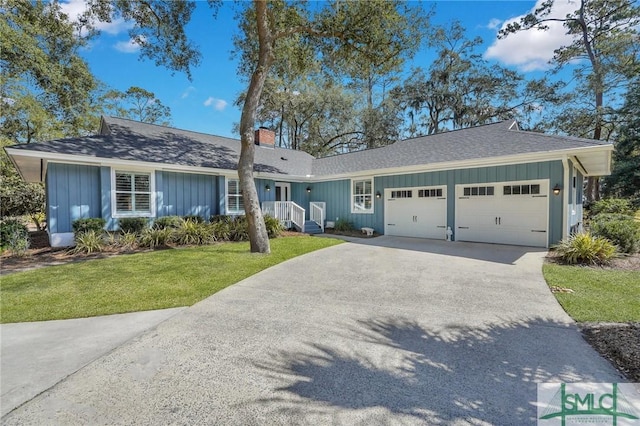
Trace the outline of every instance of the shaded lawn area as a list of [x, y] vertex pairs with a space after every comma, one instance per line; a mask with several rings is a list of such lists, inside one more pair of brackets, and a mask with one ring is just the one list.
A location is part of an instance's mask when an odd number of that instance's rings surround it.
[[249, 254], [249, 243], [226, 243], [217, 245], [172, 249], [126, 255], [50, 267], [3, 276], [0, 281], [0, 310], [2, 323], [64, 319], [167, 308], [191, 305], [233, 284], [262, 270], [302, 254], [341, 243], [335, 239], [304, 236], [278, 238], [271, 240], [271, 255]]
[[555, 286], [572, 289], [575, 293], [555, 293], [556, 298], [568, 314], [575, 320], [579, 322], [640, 322], [640, 272], [602, 269], [586, 267], [545, 264], [543, 268], [543, 274], [549, 286]]

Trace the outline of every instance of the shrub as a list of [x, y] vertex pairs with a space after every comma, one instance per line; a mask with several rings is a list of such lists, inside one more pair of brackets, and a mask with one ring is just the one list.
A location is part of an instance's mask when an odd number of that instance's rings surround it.
[[143, 230], [147, 228], [148, 223], [146, 218], [142, 217], [133, 217], [129, 218], [122, 218], [118, 220], [119, 226], [123, 233], [129, 233], [140, 234]]
[[248, 228], [248, 224], [246, 216], [235, 216], [230, 222], [230, 232], [229, 241], [245, 241], [249, 240]]
[[164, 217], [160, 217], [155, 220], [153, 225], [153, 229], [178, 229], [180, 226], [183, 220], [180, 216], [165, 216]]
[[595, 237], [587, 232], [581, 232], [573, 235], [561, 241], [555, 248], [561, 260], [569, 264], [584, 263], [598, 264], [605, 263], [612, 259], [616, 253], [616, 248], [611, 242], [604, 238], [600, 237]]
[[354, 230], [354, 224], [350, 222], [345, 219], [340, 219], [336, 221], [334, 229], [337, 231], [345, 232], [346, 231], [350, 231]]
[[283, 226], [279, 220], [269, 215], [265, 215], [264, 218], [265, 224], [269, 238], [276, 238], [280, 236], [283, 230]]
[[231, 220], [231, 216], [225, 215], [212, 215], [209, 220], [210, 222], [211, 223], [228, 222]]
[[204, 218], [198, 215], [185, 215], [187, 216], [183, 216], [183, 218], [185, 221], [189, 221], [197, 223], [204, 223]]
[[76, 246], [72, 250], [73, 253], [85, 253], [89, 254], [95, 252], [101, 252], [104, 248], [104, 241], [103, 237], [102, 232], [98, 232], [94, 230], [84, 231], [75, 235]]
[[640, 222], [635, 221], [632, 217], [623, 215], [605, 214], [598, 214], [592, 221], [591, 226], [591, 230], [595, 236], [603, 237], [607, 239], [617, 246], [620, 252], [632, 254], [640, 251]]
[[13, 254], [19, 256], [24, 256], [30, 245], [29, 234], [27, 226], [17, 219], [8, 219], [0, 222], [0, 247], [8, 250]]
[[138, 235], [134, 233], [130, 232], [125, 232], [120, 234], [118, 239], [119, 243], [119, 247], [126, 250], [134, 250], [138, 245]]
[[178, 244], [185, 245], [197, 245], [208, 244], [215, 241], [213, 231], [210, 225], [203, 223], [194, 222], [190, 220], [185, 220], [175, 232], [175, 240]]
[[92, 231], [98, 233], [102, 232], [104, 227], [106, 223], [105, 219], [101, 218], [83, 218], [73, 221], [72, 227], [73, 231], [76, 236], [81, 233]]
[[165, 247], [172, 237], [174, 230], [169, 228], [157, 229], [153, 229], [149, 228], [144, 230], [140, 236], [139, 241], [139, 245], [143, 247], [147, 247], [153, 249], [160, 247]]
[[227, 216], [221, 216], [211, 223], [211, 229], [214, 236], [216, 240], [221, 241], [229, 241], [231, 236], [231, 225], [232, 219]]
[[609, 198], [607, 199], [600, 200], [591, 204], [589, 208], [590, 215], [592, 218], [600, 214], [605, 213], [609, 213], [629, 215], [634, 215], [634, 210], [631, 201], [626, 199], [616, 198]]

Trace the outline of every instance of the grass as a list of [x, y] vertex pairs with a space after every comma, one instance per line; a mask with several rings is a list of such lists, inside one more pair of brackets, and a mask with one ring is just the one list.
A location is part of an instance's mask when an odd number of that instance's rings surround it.
[[300, 236], [271, 239], [271, 255], [249, 254], [249, 243], [227, 243], [218, 245], [173, 249], [119, 256], [39, 269], [3, 276], [0, 282], [0, 322], [4, 323], [75, 318], [185, 306], [191, 305], [241, 280], [267, 268], [299, 255], [340, 243], [340, 240]]
[[552, 264], [545, 264], [543, 268], [543, 274], [549, 286], [556, 286], [573, 289], [575, 293], [555, 293], [556, 298], [568, 314], [575, 320], [579, 322], [640, 322], [640, 272], [634, 271], [619, 271], [576, 266], [568, 266]]

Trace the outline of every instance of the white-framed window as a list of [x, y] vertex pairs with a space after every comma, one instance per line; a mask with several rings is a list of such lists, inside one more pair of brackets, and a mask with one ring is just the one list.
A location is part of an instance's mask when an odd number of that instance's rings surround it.
[[374, 213], [373, 194], [373, 178], [364, 178], [362, 179], [352, 179], [351, 184], [351, 213]]
[[112, 216], [117, 218], [130, 216], [139, 217], [152, 217], [155, 215], [154, 201], [154, 190], [155, 182], [153, 172], [121, 170], [112, 170]]
[[227, 194], [226, 195], [226, 206], [227, 214], [244, 214], [244, 206], [242, 193], [239, 179], [227, 178], [226, 187]]

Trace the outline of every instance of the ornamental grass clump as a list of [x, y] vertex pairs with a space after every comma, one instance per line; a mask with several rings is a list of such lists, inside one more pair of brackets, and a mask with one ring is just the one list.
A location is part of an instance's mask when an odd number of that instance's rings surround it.
[[98, 232], [94, 230], [90, 230], [78, 234], [75, 236], [75, 240], [76, 244], [72, 251], [74, 253], [83, 253], [90, 254], [96, 252], [100, 252], [104, 250], [105, 244], [102, 231]]
[[211, 225], [204, 223], [200, 223], [189, 220], [184, 220], [179, 228], [174, 231], [174, 240], [181, 245], [198, 245], [209, 244], [215, 242], [214, 234]]
[[157, 229], [149, 228], [143, 231], [140, 236], [138, 240], [141, 247], [147, 247], [153, 249], [160, 247], [166, 247], [168, 243], [172, 240], [174, 230], [170, 228]]
[[605, 264], [615, 257], [617, 250], [615, 246], [608, 240], [604, 238], [591, 235], [589, 232], [582, 232], [570, 236], [562, 241], [554, 247], [560, 259], [566, 263], [571, 264]]

